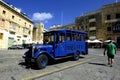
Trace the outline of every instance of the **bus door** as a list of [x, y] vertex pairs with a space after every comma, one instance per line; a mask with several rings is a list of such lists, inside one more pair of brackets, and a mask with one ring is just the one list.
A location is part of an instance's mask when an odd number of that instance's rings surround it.
[[58, 35], [58, 39], [59, 38], [57, 42], [59, 43], [56, 43], [55, 50], [55, 57], [64, 56], [66, 55], [66, 51], [65, 40], [65, 33], [60, 32]]
[[71, 34], [70, 32], [66, 34], [66, 51], [68, 55], [74, 53], [75, 49], [75, 45], [76, 45], [75, 41], [73, 39], [73, 34]]
[[80, 34], [80, 39], [81, 43], [80, 41], [81, 46], [80, 50], [85, 54], [87, 53], [87, 43], [85, 42], [86, 36], [86, 34]]

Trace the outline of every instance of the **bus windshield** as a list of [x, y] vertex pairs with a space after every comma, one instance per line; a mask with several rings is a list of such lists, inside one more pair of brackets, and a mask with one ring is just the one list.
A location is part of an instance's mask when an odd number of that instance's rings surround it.
[[44, 39], [43, 43], [46, 44], [53, 44], [54, 40], [54, 33], [52, 32], [46, 32], [48, 33], [44, 33]]

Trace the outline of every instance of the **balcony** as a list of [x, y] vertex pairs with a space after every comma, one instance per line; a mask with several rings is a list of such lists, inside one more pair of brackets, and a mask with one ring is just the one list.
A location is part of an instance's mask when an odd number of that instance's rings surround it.
[[9, 31], [16, 32], [16, 30], [17, 29], [10, 27]]
[[112, 19], [108, 20], [105, 20], [105, 23], [111, 23], [120, 21], [120, 19]]
[[113, 34], [113, 31], [107, 31], [106, 34]]
[[90, 26], [89, 31], [96, 30], [96, 27], [91, 27]]
[[90, 19], [89, 18], [89, 22], [95, 22], [97, 20], [94, 18]]
[[89, 39], [96, 39], [96, 36], [90, 36]]

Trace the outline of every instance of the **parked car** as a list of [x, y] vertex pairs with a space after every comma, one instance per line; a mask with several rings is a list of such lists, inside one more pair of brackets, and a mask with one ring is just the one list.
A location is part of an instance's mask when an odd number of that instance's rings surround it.
[[23, 47], [26, 49], [30, 49], [28, 48], [32, 45], [30, 44], [23, 44]]
[[7, 48], [9, 49], [23, 49], [25, 48], [21, 45], [13, 45], [9, 47]]

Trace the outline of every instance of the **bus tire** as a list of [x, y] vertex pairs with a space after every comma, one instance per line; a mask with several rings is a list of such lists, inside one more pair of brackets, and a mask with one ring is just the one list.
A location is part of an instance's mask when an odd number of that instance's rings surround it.
[[74, 61], [75, 60], [79, 60], [80, 57], [80, 53], [77, 51], [76, 51], [73, 56]]
[[45, 54], [41, 54], [37, 59], [37, 68], [41, 69], [46, 67], [46, 66], [48, 63], [48, 58]]

